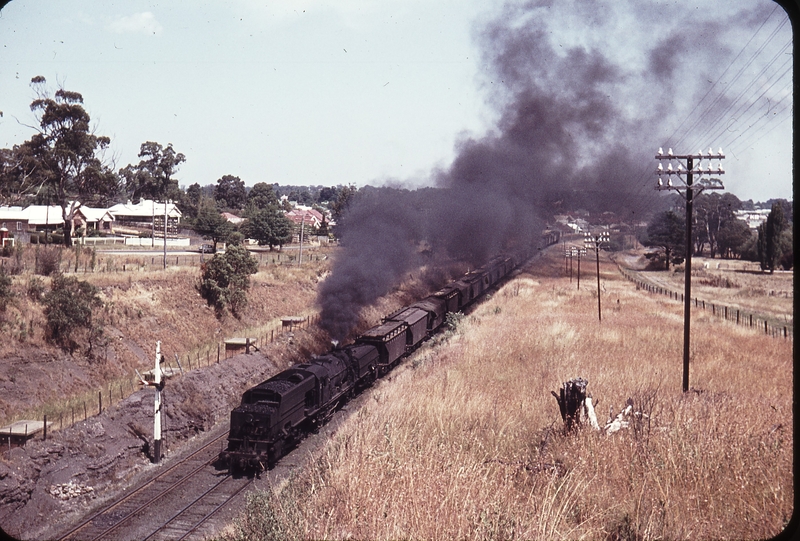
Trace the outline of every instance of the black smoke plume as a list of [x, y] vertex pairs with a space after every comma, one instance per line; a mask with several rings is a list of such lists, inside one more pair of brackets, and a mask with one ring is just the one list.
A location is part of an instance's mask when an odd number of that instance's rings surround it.
[[[638, 64], [603, 51], [602, 32], [615, 32], [620, 3], [540, 2], [506, 5], [499, 16], [485, 24], [478, 32], [489, 100], [499, 113], [496, 128], [486, 135], [457, 141], [457, 156], [448, 169], [431, 172], [432, 188], [413, 190], [386, 187], [361, 190], [337, 228], [342, 248], [319, 292], [322, 325], [334, 339], [344, 340], [357, 324], [360, 310], [391, 290], [413, 268], [459, 261], [478, 266], [495, 254], [521, 246], [539, 245], [542, 229], [555, 213], [580, 209], [592, 212], [611, 211], [630, 219], [653, 198], [652, 173], [654, 152], [664, 140], [663, 120], [669, 112], [678, 117], [675, 102], [693, 103], [700, 89], [686, 82], [683, 56], [701, 46], [705, 52], [693, 55], [693, 76], [699, 80], [709, 79], [705, 68], [715, 68], [731, 51], [715, 41], [714, 32], [731, 21], [699, 21], [695, 13], [690, 20], [676, 8], [669, 13], [642, 8], [635, 1], [623, 10], [641, 23], [662, 30], [650, 40], [650, 48], [640, 51]], [[573, 45], [566, 45], [570, 32], [558, 31], [558, 21], [584, 21], [587, 35], [602, 36], [598, 44], [581, 43], [583, 28], [573, 28]], [[665, 27], [664, 16], [672, 17], [674, 28]], [[748, 12], [751, 21], [761, 20]], [[649, 189], [643, 189], [643, 177]]]

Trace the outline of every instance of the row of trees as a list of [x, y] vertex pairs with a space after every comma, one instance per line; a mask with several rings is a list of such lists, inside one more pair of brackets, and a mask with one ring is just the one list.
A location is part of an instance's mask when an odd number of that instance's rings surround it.
[[190, 225], [196, 222], [199, 229], [216, 243], [234, 232], [234, 226], [224, 224], [219, 215], [220, 211], [233, 211], [248, 219], [245, 234], [270, 247], [284, 244], [291, 236], [291, 224], [280, 219], [280, 196], [286, 194], [290, 199], [309, 204], [326, 204], [335, 210], [342, 209], [355, 189], [351, 187], [281, 187], [261, 182], [248, 189], [239, 177], [225, 174], [213, 184], [202, 187], [196, 182], [184, 190], [180, 188], [176, 175], [187, 157], [171, 146], [149, 141], [142, 144], [138, 155], [140, 161], [115, 171], [115, 164], [107, 154], [111, 139], [95, 134], [79, 93], [61, 89], [51, 92], [47, 87], [45, 77], [37, 76], [30, 81], [35, 94], [31, 107], [37, 122], [32, 128], [36, 133], [27, 141], [10, 149], [0, 149], [0, 205], [55, 204], [61, 207], [64, 224], [64, 245], [71, 246], [72, 221], [81, 206], [106, 207], [129, 199], [136, 203], [143, 198], [159, 201], [174, 201], [183, 213], [185, 222]]
[[[753, 232], [744, 221], [737, 219], [734, 212], [742, 207], [741, 201], [732, 194], [703, 193], [694, 200], [694, 214], [692, 248], [692, 255], [703, 255], [707, 252], [710, 257], [739, 258], [759, 262], [762, 269], [772, 272], [779, 267], [790, 269], [793, 264], [793, 254], [791, 221], [787, 216], [787, 208], [791, 217], [791, 205], [785, 201], [773, 202], [767, 221]], [[646, 246], [658, 248], [661, 252], [666, 268], [669, 269], [670, 263], [681, 264], [686, 256], [686, 219], [683, 205], [676, 205], [674, 209], [659, 213], [650, 222], [646, 230], [639, 235], [640, 242]]]
[[246, 218], [238, 227], [221, 215], [214, 205], [207, 204], [201, 207], [194, 224], [195, 231], [205, 238], [213, 242], [215, 251], [219, 242], [236, 243], [245, 238], [256, 240], [260, 246], [269, 246], [271, 251], [276, 246], [281, 247], [291, 241], [294, 233], [294, 224], [288, 219], [280, 208], [269, 206], [262, 209], [255, 209], [249, 212]]

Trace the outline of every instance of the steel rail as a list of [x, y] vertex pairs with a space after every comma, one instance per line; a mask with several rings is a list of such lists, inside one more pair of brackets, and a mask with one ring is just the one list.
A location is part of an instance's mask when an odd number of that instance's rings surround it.
[[[141, 541], [148, 541], [158, 533], [164, 530], [171, 523], [183, 514], [190, 508], [216, 489], [227, 480], [233, 478], [230, 473], [185, 506], [164, 522], [162, 526]], [[204, 523], [222, 507], [229, 502], [241, 492], [253, 483], [253, 478], [249, 478], [242, 486], [238, 488], [223, 501], [215, 506], [209, 513], [204, 514], [199, 521], [178, 539], [179, 541], [184, 539]]]
[[[211, 447], [216, 445], [219, 441], [227, 437], [228, 431], [210, 441], [196, 450], [120, 499], [97, 511], [59, 538], [59, 541], [65, 541], [72, 537], [77, 532], [89, 526], [94, 520], [115, 508], [132, 499], [135, 495], [139, 494], [147, 488], [153, 486], [156, 482], [188, 462], [194, 457]], [[128, 513], [112, 525], [90, 539], [100, 539], [156, 500], [168, 493], [214, 461], [218, 457], [214, 456], [212, 459], [208, 460], [177, 481], [171, 484], [155, 496]]]

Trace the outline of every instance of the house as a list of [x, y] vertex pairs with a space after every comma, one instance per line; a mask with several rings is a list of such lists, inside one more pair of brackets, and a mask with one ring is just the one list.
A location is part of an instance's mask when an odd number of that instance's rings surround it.
[[12, 234], [21, 234], [25, 231], [28, 231], [28, 218], [22, 207], [10, 206], [2, 206], [0, 209], [0, 228], [4, 228]]
[[41, 231], [54, 231], [59, 230], [63, 227], [62, 211], [59, 206], [32, 205], [25, 208], [10, 206], [0, 207], [0, 227], [8, 230], [9, 238], [13, 236], [18, 242], [30, 242], [30, 232]]
[[323, 216], [320, 212], [309, 207], [297, 206], [292, 210], [285, 213], [286, 217], [295, 224], [304, 224], [308, 226], [319, 227], [325, 218]]
[[84, 225], [84, 237], [89, 229], [100, 231], [112, 232], [113, 228], [114, 217], [108, 209], [84, 207], [82, 206], [77, 211], [73, 221], [73, 226], [76, 230]]
[[168, 234], [177, 235], [182, 213], [174, 203], [168, 202], [166, 203], [143, 199], [138, 203], [134, 204], [129, 201], [123, 204], [117, 204], [109, 208], [108, 212], [112, 216], [115, 223], [115, 229], [119, 227], [145, 231], [154, 228], [157, 232], [163, 231], [165, 213], [167, 217]]
[[244, 220], [244, 219], [231, 213], [227, 212], [222, 212], [221, 215], [223, 217], [229, 222], [230, 222], [235, 225], [241, 224]]

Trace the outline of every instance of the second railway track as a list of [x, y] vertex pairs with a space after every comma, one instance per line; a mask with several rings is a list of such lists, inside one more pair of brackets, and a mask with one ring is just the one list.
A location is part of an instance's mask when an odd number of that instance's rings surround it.
[[112, 503], [92, 513], [60, 537], [61, 540], [164, 539], [182, 539], [199, 532], [203, 524], [226, 503], [235, 497], [251, 483], [251, 479], [231, 478], [226, 470], [219, 470], [213, 465], [218, 456], [221, 444], [227, 436], [227, 432], [223, 432], [189, 454]]

